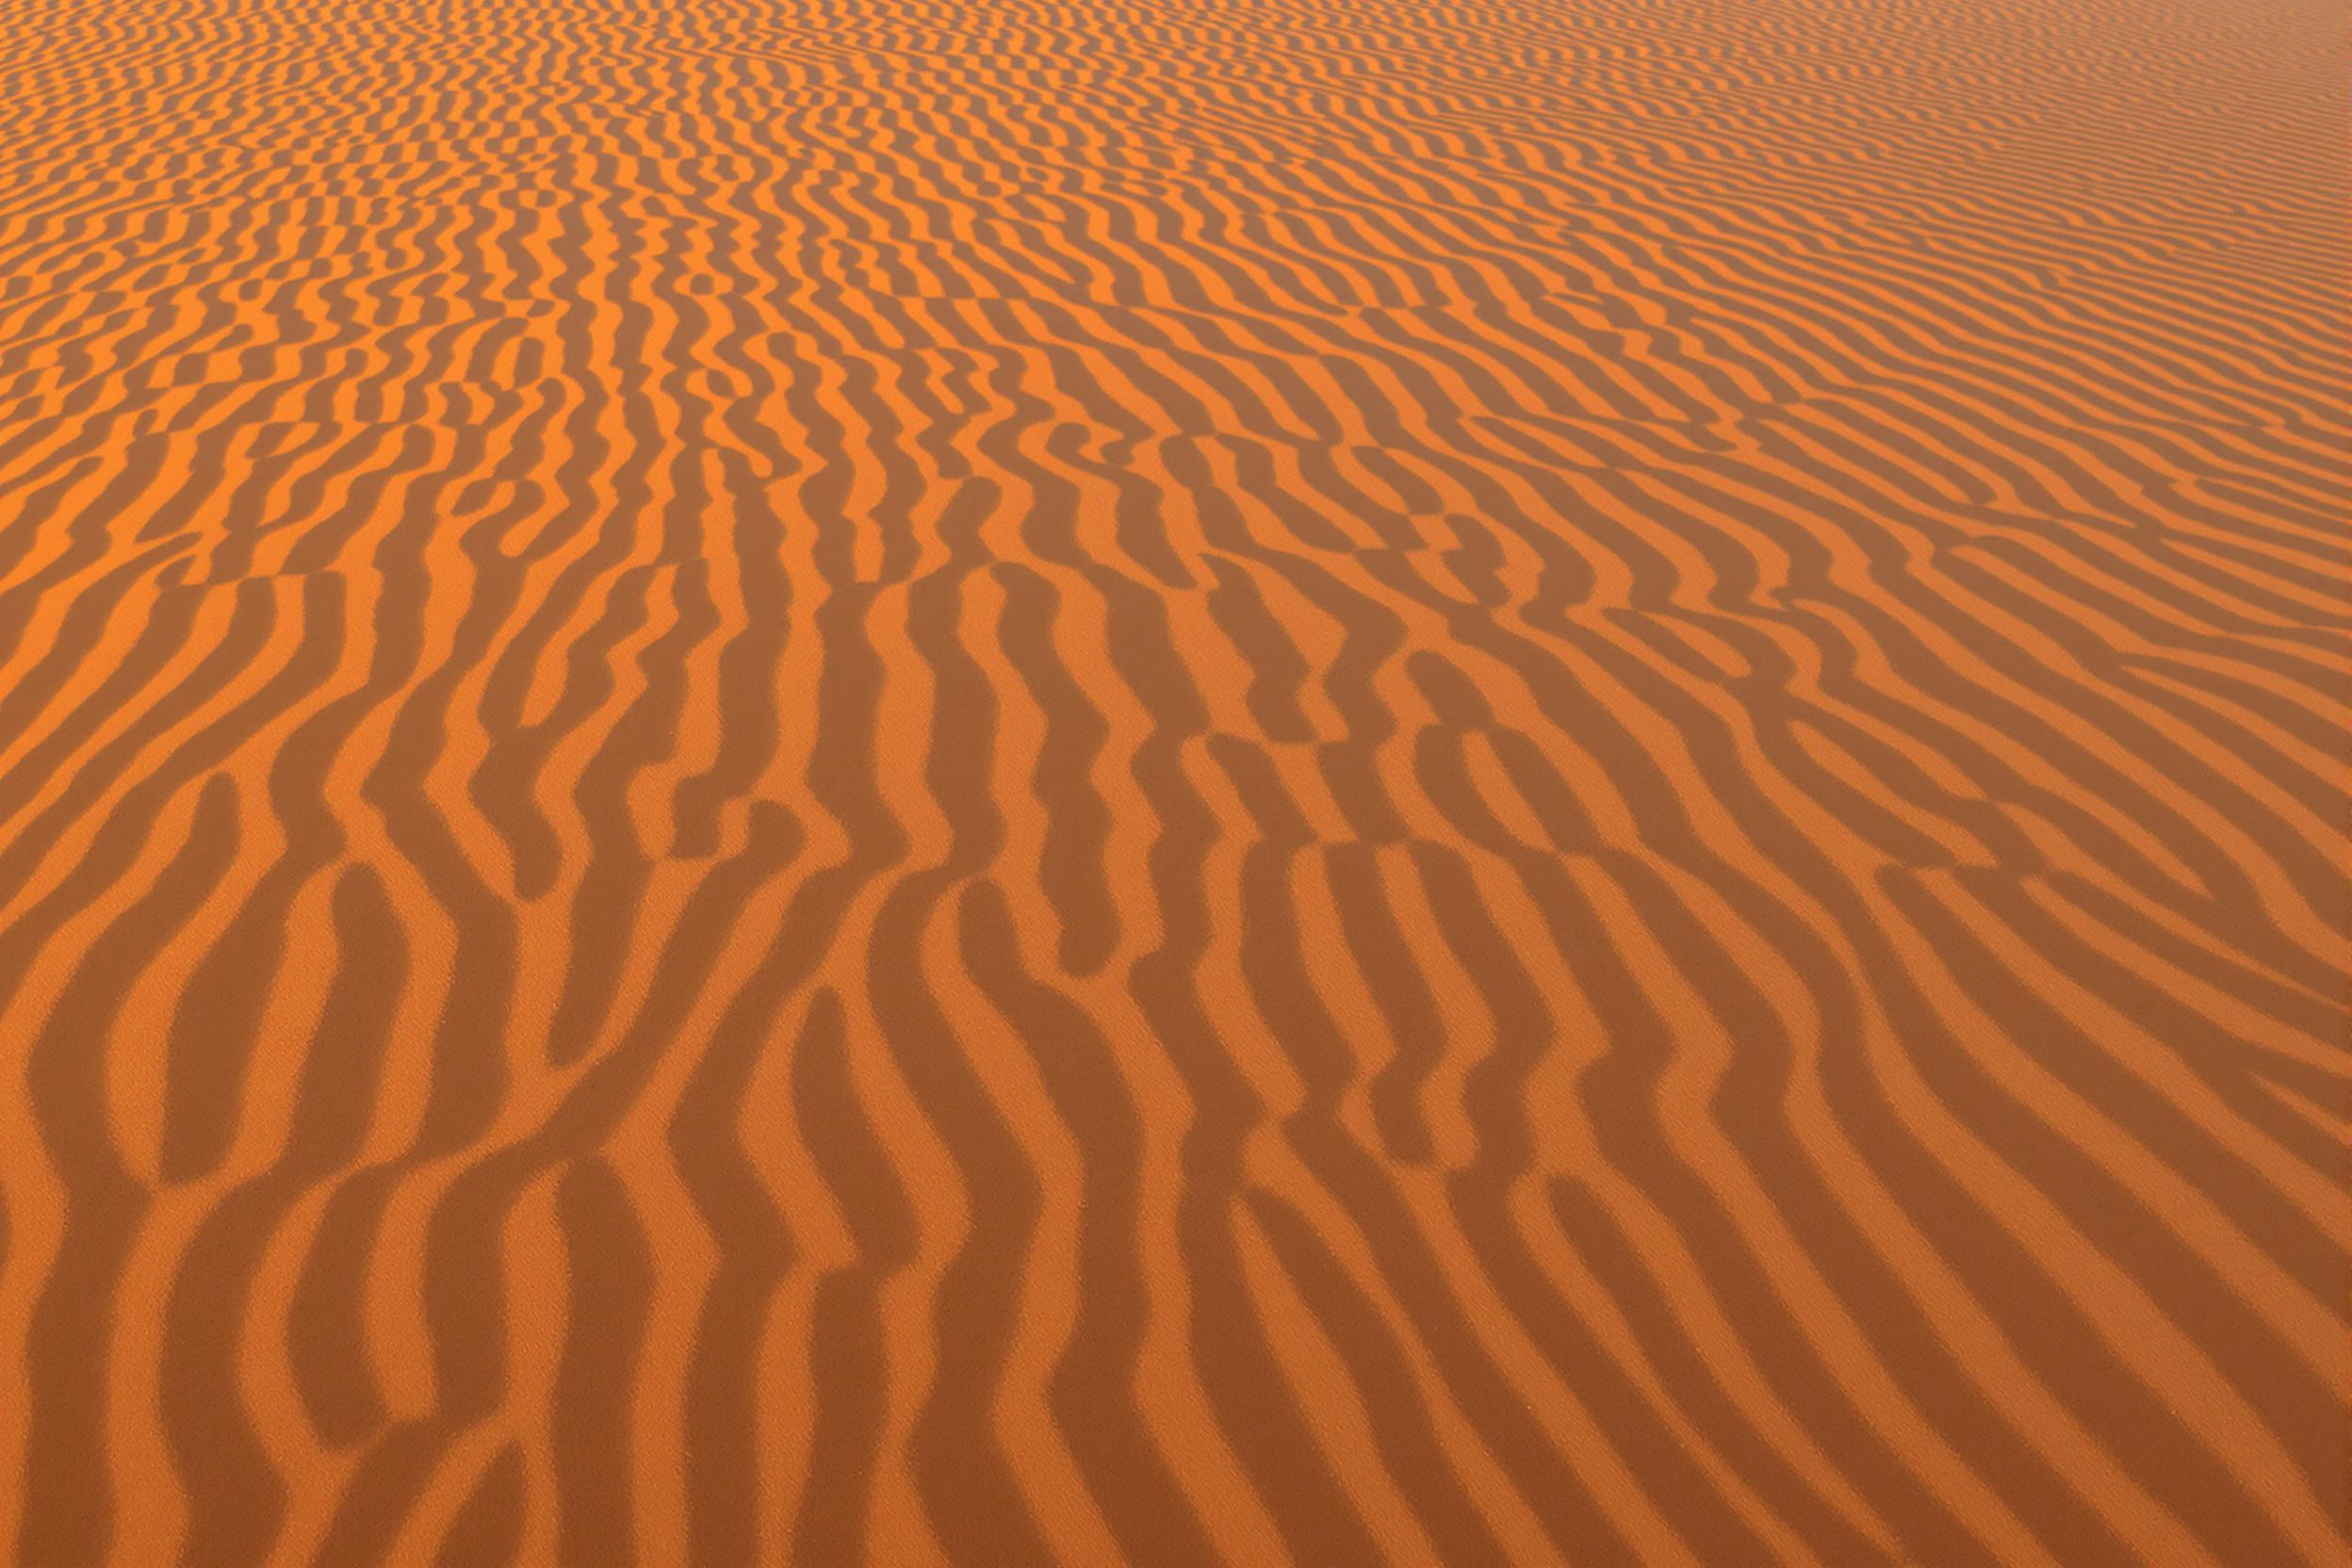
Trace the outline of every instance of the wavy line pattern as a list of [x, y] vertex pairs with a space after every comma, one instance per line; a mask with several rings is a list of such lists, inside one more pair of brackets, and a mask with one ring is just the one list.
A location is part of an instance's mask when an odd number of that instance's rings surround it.
[[2352, 172], [2341, 13], [2313, 0], [0, 0], [0, 1537], [22, 1564], [1581, 1564], [2272, 1565], [2345, 1562], [2352, 1114]]

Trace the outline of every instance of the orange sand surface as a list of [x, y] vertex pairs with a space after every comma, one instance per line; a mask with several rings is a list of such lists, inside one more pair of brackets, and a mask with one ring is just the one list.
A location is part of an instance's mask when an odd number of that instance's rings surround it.
[[2352, 861], [2352, 56], [2333, 0], [0, 0], [0, 1550], [24, 1568], [268, 1565], [1584, 1565], [2268, 1568], [2346, 1563]]

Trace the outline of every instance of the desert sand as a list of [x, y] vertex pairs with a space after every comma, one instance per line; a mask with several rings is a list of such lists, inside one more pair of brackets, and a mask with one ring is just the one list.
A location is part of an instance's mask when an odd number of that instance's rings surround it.
[[0, 1550], [21, 1565], [1586, 1565], [2267, 1568], [2345, 1563], [2352, 1103], [2352, 150], [2343, 7], [2286, 0], [0, 0]]

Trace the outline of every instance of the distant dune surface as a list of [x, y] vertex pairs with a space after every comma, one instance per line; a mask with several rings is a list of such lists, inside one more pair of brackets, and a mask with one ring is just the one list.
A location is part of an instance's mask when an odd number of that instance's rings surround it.
[[2352, 50], [2328, 0], [0, 0], [0, 1560], [24, 1568], [1529, 1565], [2344, 1568], [2352, 1328]]

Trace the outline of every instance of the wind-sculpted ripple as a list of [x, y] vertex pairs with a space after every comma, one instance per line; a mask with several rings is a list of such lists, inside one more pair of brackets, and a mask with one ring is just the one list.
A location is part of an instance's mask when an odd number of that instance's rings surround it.
[[2352, 141], [2343, 16], [2316, 0], [0, 0], [0, 1557], [27, 1567], [1573, 1564], [2259, 1568], [2352, 1561]]

